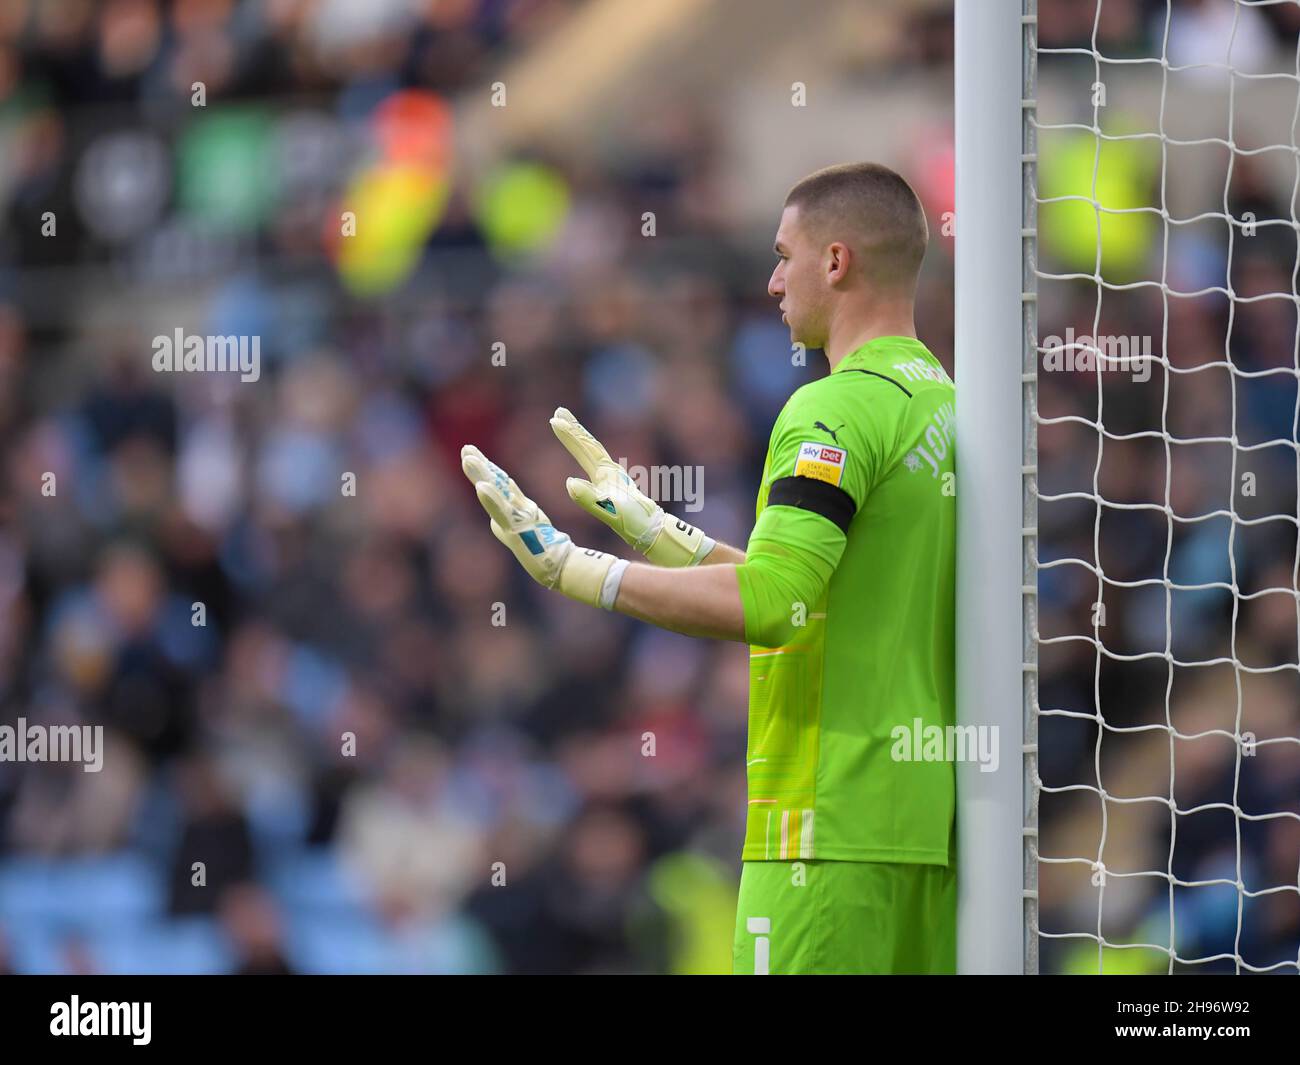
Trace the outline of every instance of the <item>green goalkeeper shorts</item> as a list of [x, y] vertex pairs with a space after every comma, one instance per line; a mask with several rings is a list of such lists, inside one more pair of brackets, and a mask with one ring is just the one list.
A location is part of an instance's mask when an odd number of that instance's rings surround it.
[[821, 860], [743, 862], [733, 946], [733, 972], [737, 974], [827, 974], [956, 973], [956, 870], [948, 866]]

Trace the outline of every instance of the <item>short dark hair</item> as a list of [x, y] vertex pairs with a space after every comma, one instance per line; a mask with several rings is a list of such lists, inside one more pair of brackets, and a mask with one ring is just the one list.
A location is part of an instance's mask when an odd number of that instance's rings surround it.
[[867, 261], [862, 264], [868, 278], [877, 283], [897, 283], [909, 288], [915, 286], [928, 241], [928, 226], [919, 198], [904, 178], [889, 168], [877, 163], [852, 163], [832, 166], [814, 172], [793, 185], [784, 205], [799, 207], [801, 221], [816, 239], [843, 239], [837, 231], [848, 225], [859, 233]]

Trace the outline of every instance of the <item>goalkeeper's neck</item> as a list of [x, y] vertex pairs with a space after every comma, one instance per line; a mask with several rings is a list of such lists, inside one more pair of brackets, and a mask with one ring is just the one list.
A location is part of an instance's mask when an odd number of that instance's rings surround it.
[[914, 304], [911, 298], [875, 301], [844, 301], [832, 312], [823, 349], [832, 370], [848, 355], [875, 339], [888, 336], [916, 337]]

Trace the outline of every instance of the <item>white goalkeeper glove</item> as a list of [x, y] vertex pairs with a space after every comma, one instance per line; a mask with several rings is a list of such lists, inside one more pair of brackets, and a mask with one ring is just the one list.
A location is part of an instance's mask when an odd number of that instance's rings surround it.
[[696, 528], [667, 513], [653, 500], [642, 493], [623, 467], [612, 459], [603, 445], [585, 429], [568, 409], [560, 407], [549, 421], [557, 437], [583, 469], [589, 479], [569, 478], [566, 485], [570, 497], [581, 507], [613, 530], [626, 542], [654, 564], [667, 567], [682, 567], [698, 564], [715, 547], [715, 541]]
[[510, 549], [527, 572], [542, 585], [581, 602], [612, 609], [627, 562], [603, 552], [578, 547], [565, 533], [556, 530], [539, 506], [523, 494], [510, 476], [487, 458], [473, 445], [465, 445], [461, 452], [463, 472], [475, 485], [477, 497], [491, 518], [491, 529], [496, 538]]

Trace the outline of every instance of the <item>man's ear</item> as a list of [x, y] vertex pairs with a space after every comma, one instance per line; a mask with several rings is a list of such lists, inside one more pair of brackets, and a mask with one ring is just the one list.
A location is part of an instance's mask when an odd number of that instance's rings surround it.
[[831, 243], [828, 247], [828, 279], [832, 284], [846, 279], [852, 264], [851, 251], [847, 245], [839, 241]]

